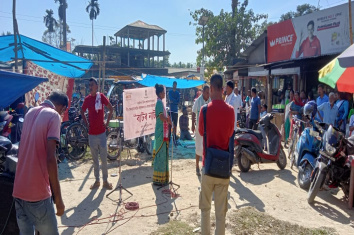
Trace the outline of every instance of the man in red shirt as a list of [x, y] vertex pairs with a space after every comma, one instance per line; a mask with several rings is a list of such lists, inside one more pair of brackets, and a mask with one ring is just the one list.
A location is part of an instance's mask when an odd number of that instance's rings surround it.
[[[112, 117], [113, 112], [113, 108], [107, 97], [102, 94], [98, 92], [98, 84], [96, 78], [91, 78], [89, 81], [89, 86], [90, 94], [86, 97], [82, 106], [81, 114], [83, 119], [85, 123], [89, 129], [89, 143], [93, 161], [95, 179], [96, 179], [95, 183], [91, 185], [90, 189], [94, 189], [100, 187], [99, 172], [99, 163], [98, 154], [100, 154], [102, 169], [103, 187], [108, 189], [112, 189], [114, 187], [108, 181], [107, 156], [107, 146], [106, 129]], [[109, 114], [106, 123], [104, 123], [104, 104], [109, 110]], [[89, 124], [86, 118], [85, 113], [88, 108], [88, 112]]]
[[18, 156], [18, 160], [14, 185], [13, 196], [15, 199], [15, 206], [18, 226], [21, 234], [34, 234], [34, 228], [42, 234], [58, 234], [57, 222], [53, 205], [53, 196], [57, 211], [56, 215], [59, 216], [63, 215], [65, 207], [62, 199], [60, 186], [58, 176], [58, 170], [56, 156], [56, 146], [60, 138], [60, 134], [61, 116], [65, 111], [68, 105], [68, 98], [66, 94], [60, 91], [53, 91], [50, 95], [41, 105], [30, 109], [26, 115], [22, 130], [21, 141]]
[[317, 56], [321, 55], [321, 47], [319, 39], [314, 35], [314, 20], [313, 22], [312, 20], [308, 22], [307, 27], [309, 36], [301, 43], [302, 36], [302, 32], [301, 35], [299, 43], [299, 49], [300, 50], [296, 51], [296, 58], [299, 58], [303, 53], [303, 57], [308, 57]]
[[[222, 76], [216, 74], [211, 77], [210, 84], [210, 95], [211, 101], [208, 105], [206, 117], [207, 141], [207, 147], [212, 147], [228, 151], [230, 138], [233, 134], [234, 129], [235, 115], [233, 107], [225, 103], [222, 97], [223, 89], [222, 90], [223, 81]], [[214, 191], [215, 198], [214, 202], [216, 219], [216, 227], [215, 234], [225, 234], [225, 220], [228, 202], [227, 201], [228, 190], [230, 179], [217, 178], [205, 175], [203, 170], [201, 185], [201, 190], [199, 200], [199, 207], [201, 210], [201, 231], [202, 235], [210, 234], [210, 215], [212, 194]], [[199, 119], [199, 125], [198, 129], [201, 136], [204, 136], [204, 121], [203, 112], [200, 110]], [[205, 150], [204, 148], [203, 159], [203, 167], [205, 160]]]

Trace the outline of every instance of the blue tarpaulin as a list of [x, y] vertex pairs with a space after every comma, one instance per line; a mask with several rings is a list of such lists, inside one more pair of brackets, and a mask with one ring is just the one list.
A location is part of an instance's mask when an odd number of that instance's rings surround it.
[[[83, 76], [86, 72], [92, 65], [91, 61], [77, 56], [73, 54], [59, 49], [47, 44], [30, 38], [19, 34], [17, 41], [18, 45], [18, 58], [28, 60], [52, 72], [66, 77], [75, 78]], [[0, 61], [6, 62], [13, 61], [15, 56], [14, 49], [14, 35], [8, 35], [6, 36], [0, 36]]]
[[176, 81], [177, 83], [177, 88], [180, 89], [191, 88], [199, 86], [205, 84], [205, 81], [195, 80], [180, 79], [165, 77], [150, 75], [146, 75], [146, 76], [143, 80], [138, 82], [140, 84], [144, 86], [150, 87], [154, 87], [156, 84], [160, 84], [165, 86], [169, 88], [172, 88], [173, 86], [173, 82]]
[[0, 84], [1, 89], [0, 102], [0, 109], [6, 108], [8, 106], [26, 93], [30, 91], [41, 83], [49, 80], [48, 79], [25, 75], [23, 74], [14, 73], [0, 70]]

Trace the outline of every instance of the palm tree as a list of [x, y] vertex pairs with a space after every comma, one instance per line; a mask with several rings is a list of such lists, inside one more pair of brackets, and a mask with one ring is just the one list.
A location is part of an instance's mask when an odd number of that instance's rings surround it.
[[[59, 6], [58, 10], [59, 20], [63, 23], [61, 24], [62, 28], [63, 40], [63, 44], [64, 48], [66, 48], [67, 36], [67, 32], [66, 15], [66, 10], [68, 6], [66, 0], [54, 0], [56, 4], [58, 2], [59, 2]], [[61, 40], [61, 35], [60, 37], [60, 42]]]
[[[58, 25], [58, 22], [56, 20], [53, 16], [53, 14], [54, 14], [52, 9], [48, 10], [47, 8], [46, 13], [47, 15], [44, 16], [44, 21], [46, 28], [47, 26], [48, 32], [49, 33], [51, 34], [55, 32], [55, 27], [59, 26]], [[50, 36], [50, 44], [52, 44], [52, 40], [51, 39], [52, 37]]]
[[89, 4], [86, 8], [86, 12], [89, 13], [90, 20], [92, 21], [92, 47], [93, 45], [93, 20], [96, 19], [100, 12], [99, 3], [98, 5], [98, 0], [90, 0], [92, 1], [88, 2]]

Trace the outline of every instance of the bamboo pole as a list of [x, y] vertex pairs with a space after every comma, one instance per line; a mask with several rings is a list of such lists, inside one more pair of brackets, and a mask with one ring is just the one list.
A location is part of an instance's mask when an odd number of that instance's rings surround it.
[[15, 48], [14, 47], [15, 57], [15, 72], [18, 72], [18, 53], [17, 36], [17, 30], [16, 13], [16, 0], [13, 0], [13, 7], [12, 11], [13, 17], [13, 23], [14, 39], [14, 46]]

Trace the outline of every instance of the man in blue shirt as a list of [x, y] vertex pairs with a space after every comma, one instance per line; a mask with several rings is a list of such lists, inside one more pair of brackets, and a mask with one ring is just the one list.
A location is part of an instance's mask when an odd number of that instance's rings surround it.
[[169, 93], [169, 99], [170, 105], [171, 117], [173, 125], [173, 134], [176, 140], [176, 131], [178, 120], [178, 106], [180, 99], [180, 94], [178, 90], [177, 92], [177, 83], [175, 80], [173, 83], [173, 90], [170, 90]]
[[329, 95], [329, 102], [326, 102], [318, 106], [318, 112], [319, 114], [321, 110], [324, 116], [320, 115], [320, 117], [324, 123], [330, 124], [334, 126], [338, 113], [338, 108], [336, 104], [335, 106], [335, 96], [333, 92], [332, 91]]
[[249, 125], [249, 129], [257, 130], [257, 124], [259, 120], [261, 109], [261, 103], [260, 99], [257, 95], [257, 92], [256, 88], [253, 87], [251, 90], [251, 97], [252, 95], [251, 104], [250, 116]]
[[[317, 99], [316, 100], [317, 106], [319, 106], [323, 104], [324, 103], [329, 102], [329, 98], [328, 97], [324, 92], [324, 86], [321, 84], [319, 84], [318, 87], [318, 95], [319, 95]], [[320, 117], [317, 113], [316, 118], [317, 121], [321, 121]], [[323, 111], [321, 111], [319, 112], [322, 117], [324, 116]]]

